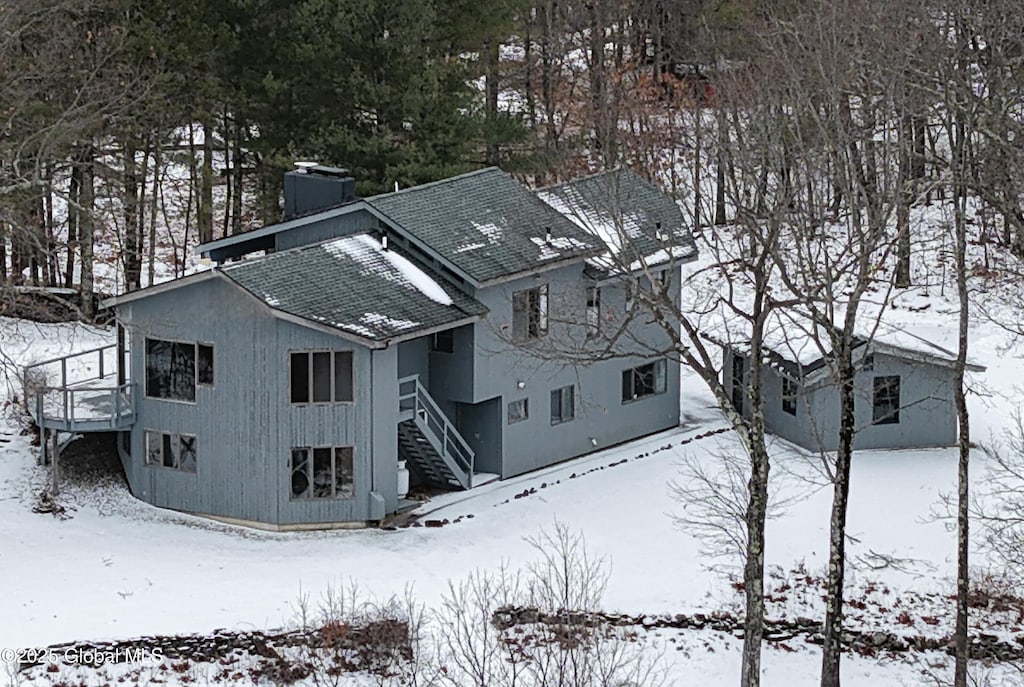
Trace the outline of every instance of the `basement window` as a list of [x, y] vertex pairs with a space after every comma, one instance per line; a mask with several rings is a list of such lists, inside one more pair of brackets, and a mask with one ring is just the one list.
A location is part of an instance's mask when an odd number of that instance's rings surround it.
[[145, 343], [146, 376], [145, 395], [150, 398], [192, 402], [196, 401], [196, 386], [213, 386], [213, 346], [209, 344], [199, 344], [146, 338]]
[[513, 293], [513, 341], [523, 341], [537, 339], [547, 334], [548, 328], [548, 284], [542, 286]]
[[351, 351], [305, 351], [290, 353], [290, 399], [293, 404], [349, 402], [354, 401], [353, 370], [353, 355]]
[[292, 500], [311, 499], [337, 499], [352, 498], [354, 494], [354, 447], [296, 447], [291, 450], [290, 473], [290, 496]]
[[647, 364], [622, 371], [622, 402], [624, 403], [663, 393], [667, 390], [667, 361], [662, 359]]
[[900, 376], [878, 376], [874, 377], [873, 398], [873, 424], [898, 424], [900, 420]]
[[797, 398], [799, 387], [795, 381], [787, 377], [783, 377], [782, 382], [782, 394], [781, 403], [783, 412], [793, 416], [796, 416]]
[[145, 454], [145, 465], [152, 467], [160, 467], [194, 474], [197, 470], [197, 438], [193, 435], [169, 433], [145, 430], [144, 434]]
[[559, 388], [551, 391], [551, 399], [550, 416], [552, 425], [560, 424], [575, 419], [574, 388], [571, 384], [570, 386]]
[[529, 406], [527, 398], [517, 400], [513, 401], [508, 404], [507, 413], [507, 420], [508, 424], [512, 424], [526, 420], [529, 416]]

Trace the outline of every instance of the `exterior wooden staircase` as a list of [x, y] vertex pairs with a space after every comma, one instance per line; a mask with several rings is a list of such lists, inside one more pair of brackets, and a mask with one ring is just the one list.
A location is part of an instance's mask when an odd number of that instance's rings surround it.
[[399, 459], [406, 461], [411, 471], [423, 482], [445, 489], [469, 489], [473, 487], [474, 464], [475, 454], [466, 442], [419, 381], [418, 375], [399, 379], [399, 422], [398, 427]]

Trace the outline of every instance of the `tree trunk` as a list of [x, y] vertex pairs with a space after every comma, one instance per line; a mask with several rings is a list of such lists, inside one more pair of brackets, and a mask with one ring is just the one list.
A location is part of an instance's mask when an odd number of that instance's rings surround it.
[[202, 153], [202, 160], [197, 222], [198, 226], [198, 239], [200, 243], [212, 242], [213, 234], [213, 125], [208, 121], [204, 121], [202, 127], [203, 134]]
[[913, 138], [912, 121], [909, 116], [905, 115], [900, 118], [899, 135], [899, 167], [898, 180], [896, 216], [897, 230], [897, 261], [893, 284], [898, 288], [908, 288], [911, 284], [911, 256], [910, 211], [912, 175], [911, 167]]
[[94, 280], [93, 267], [94, 245], [94, 230], [95, 226], [93, 210], [95, 201], [94, 174], [95, 154], [91, 146], [86, 146], [79, 162], [81, 166], [81, 180], [80, 203], [82, 210], [79, 227], [79, 240], [81, 251], [81, 266], [80, 289], [82, 301], [82, 313], [87, 320], [91, 320], [95, 314], [93, 305], [94, 297]]
[[770, 466], [768, 451], [764, 438], [764, 405], [761, 376], [762, 343], [764, 335], [764, 321], [767, 314], [764, 310], [765, 290], [759, 288], [753, 311], [757, 314], [752, 332], [749, 380], [749, 445], [751, 469], [748, 484], [748, 501], [745, 516], [747, 539], [744, 566], [745, 613], [740, 687], [756, 687], [760, 685], [762, 643], [764, 628], [764, 572], [765, 530], [768, 502], [768, 485]]
[[499, 149], [497, 141], [498, 98], [500, 87], [500, 76], [499, 72], [500, 56], [500, 42], [494, 37], [490, 37], [484, 46], [485, 64], [485, 120], [489, 126], [486, 137], [485, 152], [485, 161], [487, 165], [497, 165], [499, 161]]
[[236, 119], [234, 129], [234, 136], [232, 154], [232, 188], [233, 194], [231, 200], [231, 234], [234, 235], [242, 232], [243, 171], [242, 134], [244, 127]]
[[141, 289], [141, 248], [139, 194], [139, 183], [137, 171], [135, 143], [129, 135], [125, 140], [123, 149], [124, 179], [123, 204], [124, 210], [124, 248], [123, 252], [124, 288], [126, 292]]
[[966, 213], [967, 193], [966, 129], [962, 113], [957, 113], [954, 132], [953, 156], [954, 187], [953, 191], [954, 211], [956, 281], [960, 307], [958, 322], [958, 348], [954, 371], [954, 398], [957, 415], [958, 433], [957, 562], [957, 579], [954, 687], [967, 687], [968, 645], [969, 543], [969, 475], [970, 441], [969, 419], [964, 382], [968, 344], [969, 302], [967, 286], [967, 261]]
[[74, 281], [74, 269], [78, 247], [79, 228], [82, 214], [80, 209], [82, 178], [82, 168], [76, 159], [72, 165], [69, 187], [67, 259], [65, 267], [64, 284], [66, 288], [72, 288]]
[[150, 197], [147, 250], [148, 278], [149, 285], [153, 285], [155, 280], [156, 227], [160, 194], [160, 186], [162, 155], [162, 148], [158, 140], [154, 144], [153, 179]]
[[840, 667], [842, 648], [843, 607], [844, 603], [846, 523], [848, 510], [850, 471], [855, 427], [854, 404], [854, 371], [848, 335], [837, 352], [837, 359], [840, 395], [840, 423], [833, 486], [833, 500], [830, 518], [829, 554], [826, 592], [827, 596], [826, 613], [823, 632], [821, 687], [840, 687]]

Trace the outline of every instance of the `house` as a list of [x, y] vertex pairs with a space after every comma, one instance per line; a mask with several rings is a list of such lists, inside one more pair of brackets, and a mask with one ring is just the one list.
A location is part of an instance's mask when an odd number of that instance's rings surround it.
[[[898, 327], [881, 323], [874, 331], [856, 336], [854, 349], [855, 381], [855, 449], [898, 449], [955, 446], [958, 437], [954, 395], [954, 366], [956, 354]], [[765, 430], [811, 451], [833, 451], [837, 449], [840, 412], [840, 400], [827, 353], [806, 334], [811, 329], [790, 312], [768, 329], [761, 373]], [[749, 417], [749, 347], [735, 344], [724, 347], [723, 381], [735, 404]], [[969, 371], [981, 372], [985, 368], [968, 363]]]
[[[651, 352], [671, 347], [660, 327], [632, 315], [630, 288], [679, 289], [679, 265], [697, 255], [677, 205], [630, 171], [617, 170], [535, 193], [495, 167], [366, 199], [356, 198], [353, 179], [335, 168], [311, 167], [287, 173], [284, 222], [199, 246], [215, 267], [109, 300], [118, 322], [117, 385], [93, 393], [94, 418], [76, 407], [89, 404], [88, 391], [48, 412], [40, 400], [37, 413], [51, 431], [120, 431], [119, 450], [132, 493], [153, 505], [276, 530], [376, 522], [403, 507], [403, 460], [414, 483], [463, 490], [490, 479], [507, 478], [679, 424], [679, 363]], [[599, 344], [603, 330], [622, 326], [646, 346], [617, 349], [617, 356], [574, 366], [544, 353], [551, 342], [569, 342], [578, 352]]]

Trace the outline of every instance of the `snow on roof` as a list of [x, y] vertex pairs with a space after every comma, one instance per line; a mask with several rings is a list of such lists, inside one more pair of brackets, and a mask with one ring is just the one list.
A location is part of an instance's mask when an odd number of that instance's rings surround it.
[[618, 254], [624, 243], [642, 236], [641, 217], [637, 212], [625, 211], [615, 214], [603, 210], [587, 202], [578, 190], [568, 185], [561, 188], [561, 193], [545, 190], [538, 191], [538, 196], [561, 214], [585, 231], [601, 240], [613, 254]]
[[[323, 248], [332, 254], [341, 255], [354, 259], [383, 277], [415, 289], [432, 300], [443, 305], [451, 305], [453, 301], [449, 295], [437, 282], [409, 260], [393, 251], [384, 249], [380, 242], [366, 234], [340, 238], [323, 244]], [[366, 259], [381, 254], [393, 268], [394, 272], [381, 270], [379, 261]]]

